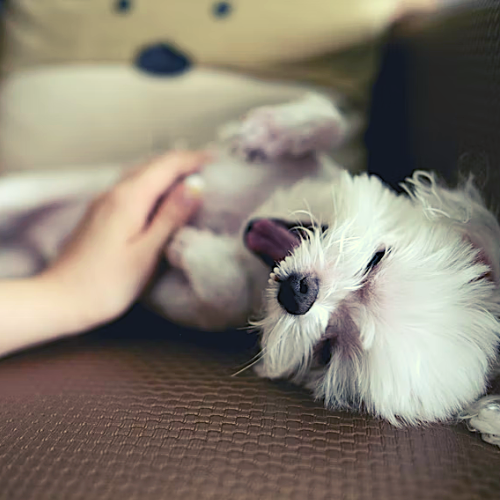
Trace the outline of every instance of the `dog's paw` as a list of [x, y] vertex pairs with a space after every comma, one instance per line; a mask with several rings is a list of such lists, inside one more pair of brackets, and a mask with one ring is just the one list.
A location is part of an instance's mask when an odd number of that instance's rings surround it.
[[296, 102], [275, 106], [266, 106], [257, 108], [248, 113], [239, 124], [234, 125], [223, 132], [222, 139], [228, 143], [231, 151], [249, 162], [270, 161], [285, 157], [301, 157], [316, 151], [324, 151], [329, 149], [340, 142], [344, 134], [345, 122], [336, 108], [328, 99], [313, 95]]
[[279, 125], [276, 114], [276, 109], [271, 107], [263, 107], [251, 111], [241, 122], [239, 128], [230, 142], [230, 147], [233, 152], [247, 161], [252, 162], [257, 162], [271, 160], [284, 154], [290, 146], [288, 143], [290, 140], [286, 130], [283, 130]]
[[198, 229], [188, 226], [179, 230], [165, 249], [165, 256], [168, 262], [172, 267], [183, 270], [187, 264], [188, 249], [193, 245], [197, 245], [203, 237], [202, 233]]
[[191, 227], [186, 227], [178, 232], [166, 250], [166, 256], [171, 266], [182, 271], [192, 290], [193, 296], [209, 310], [217, 312], [227, 318], [238, 316], [241, 322], [248, 313], [249, 289], [245, 270], [242, 266], [238, 253], [240, 245], [237, 239], [226, 235], [218, 235], [208, 231], [201, 230]]
[[475, 405], [474, 410], [469, 417], [468, 426], [471, 431], [482, 433], [481, 436], [484, 441], [494, 445], [500, 446], [500, 396], [490, 396], [480, 399]]

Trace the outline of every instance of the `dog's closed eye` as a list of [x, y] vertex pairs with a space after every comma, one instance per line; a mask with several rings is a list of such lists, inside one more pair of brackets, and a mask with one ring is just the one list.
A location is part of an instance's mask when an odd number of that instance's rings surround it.
[[314, 353], [316, 362], [323, 367], [327, 366], [330, 363], [334, 347], [335, 341], [334, 339], [326, 338], [317, 345]]
[[369, 273], [372, 270], [380, 263], [387, 253], [385, 249], [384, 249], [377, 251], [372, 257], [365, 269], [365, 274]]

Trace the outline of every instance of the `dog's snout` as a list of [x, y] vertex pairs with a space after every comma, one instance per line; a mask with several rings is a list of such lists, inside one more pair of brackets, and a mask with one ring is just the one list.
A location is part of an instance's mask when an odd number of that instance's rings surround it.
[[319, 289], [319, 279], [313, 276], [305, 275], [292, 274], [285, 280], [281, 282], [277, 297], [278, 301], [285, 310], [291, 314], [296, 315], [303, 315], [309, 311], [317, 298]]

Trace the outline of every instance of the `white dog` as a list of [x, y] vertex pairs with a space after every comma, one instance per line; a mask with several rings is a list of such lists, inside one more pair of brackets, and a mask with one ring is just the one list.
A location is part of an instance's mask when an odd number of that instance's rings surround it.
[[[202, 172], [205, 192], [204, 206], [192, 226], [180, 230], [165, 252], [169, 266], [161, 273], [144, 300], [174, 322], [209, 330], [254, 324], [262, 332], [262, 349], [257, 372], [267, 378], [288, 377], [311, 388], [330, 407], [360, 408], [397, 424], [440, 421], [454, 417], [467, 418], [472, 429], [480, 431], [485, 440], [500, 445], [500, 397], [483, 397], [496, 366], [500, 341], [500, 228], [470, 181], [456, 191], [440, 186], [431, 174], [417, 172], [406, 184], [407, 196], [397, 195], [375, 177], [349, 175], [319, 153], [344, 137], [347, 127], [330, 100], [310, 94], [300, 101], [276, 107], [258, 109], [224, 132], [230, 148]], [[0, 187], [0, 238], [4, 245], [0, 257], [0, 273], [7, 277], [34, 273], [56, 255], [61, 243], [80, 218], [90, 198], [119, 178], [121, 168], [111, 166], [91, 171], [22, 175], [4, 179]]]
[[[471, 427], [481, 431], [485, 440], [500, 445], [500, 396], [485, 398], [470, 406], [483, 395], [498, 362], [500, 299], [500, 229], [495, 218], [483, 205], [479, 194], [470, 181], [457, 191], [440, 187], [432, 175], [418, 171], [406, 184], [408, 196], [397, 196], [376, 178], [365, 175], [353, 177], [345, 171], [331, 184], [303, 181], [289, 191], [278, 194], [256, 212], [246, 236], [247, 246], [258, 253], [264, 253], [276, 260], [267, 288], [261, 317], [252, 323], [262, 332], [262, 350], [258, 374], [270, 378], [288, 377], [311, 388], [330, 407], [364, 409], [395, 424], [441, 421], [458, 415], [469, 420]], [[298, 225], [298, 234], [291, 236], [281, 228]]]

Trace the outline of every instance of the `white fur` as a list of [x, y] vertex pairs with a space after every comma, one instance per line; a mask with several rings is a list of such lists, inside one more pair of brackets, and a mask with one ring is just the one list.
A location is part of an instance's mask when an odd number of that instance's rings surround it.
[[[219, 158], [204, 169], [200, 178], [188, 181], [199, 187], [203, 183], [204, 205], [193, 225], [179, 231], [165, 253], [169, 264], [144, 300], [170, 320], [208, 330], [245, 326], [249, 320], [262, 331], [262, 350], [258, 373], [269, 378], [288, 377], [311, 388], [328, 406], [364, 409], [397, 425], [463, 418], [487, 440], [497, 444], [500, 434], [500, 412], [492, 399], [476, 402], [485, 394], [500, 343], [500, 228], [470, 181], [456, 191], [440, 186], [431, 174], [417, 172], [406, 184], [408, 195], [396, 195], [374, 176], [354, 176], [340, 169], [318, 151], [347, 132], [339, 112], [326, 100], [311, 95], [296, 103], [258, 110], [225, 130], [228, 149], [221, 148]], [[42, 179], [22, 176], [0, 181], [0, 276], [30, 274], [56, 256], [60, 244], [79, 220], [89, 198], [114, 182], [120, 169], [109, 166], [99, 172], [46, 173], [43, 195], [33, 189]], [[314, 224], [305, 230], [299, 245], [271, 271], [243, 245], [243, 234], [248, 221], [258, 218], [278, 218], [299, 226]], [[319, 295], [308, 312], [302, 315], [290, 315], [276, 300], [280, 283], [292, 273], [312, 275], [319, 279]], [[317, 349], [329, 335], [332, 339], [331, 358], [325, 366], [318, 361]], [[365, 271], [374, 254], [384, 249], [387, 253], [374, 269]], [[258, 149], [262, 162], [249, 162], [240, 156], [251, 155]]]
[[[408, 182], [414, 189], [411, 197], [396, 196], [376, 178], [363, 175], [353, 178], [345, 171], [334, 184], [326, 185], [307, 182], [295, 187], [305, 196], [301, 204], [292, 191], [288, 203], [283, 199], [283, 217], [287, 216], [290, 207], [308, 212], [330, 225], [325, 234], [317, 230], [273, 271], [280, 280], [293, 273], [312, 274], [319, 277], [321, 285], [318, 300], [305, 316], [290, 316], [277, 302], [278, 283], [272, 279], [267, 291], [263, 318], [254, 323], [262, 330], [263, 355], [259, 373], [272, 379], [295, 374], [296, 380], [306, 383], [330, 406], [363, 408], [396, 424], [401, 420], [408, 423], [428, 422], [450, 418], [485, 392], [490, 370], [500, 339], [500, 296], [497, 283], [480, 278], [488, 269], [483, 262], [474, 262], [478, 251], [464, 235], [485, 243], [494, 269], [499, 261], [500, 231], [494, 218], [483, 206], [477, 193], [469, 182], [463, 190], [452, 191], [439, 187], [431, 175], [418, 173]], [[331, 362], [323, 370], [311, 369], [313, 348], [324, 335], [327, 323], [338, 314], [349, 316], [359, 331], [360, 346], [349, 360], [333, 353]], [[391, 250], [373, 272], [368, 284], [363, 285], [363, 272], [372, 255], [383, 246]], [[322, 206], [320, 211], [311, 210], [305, 200], [317, 200]], [[276, 216], [276, 209], [271, 202], [269, 212]], [[363, 298], [360, 293], [364, 287], [370, 287]]]

